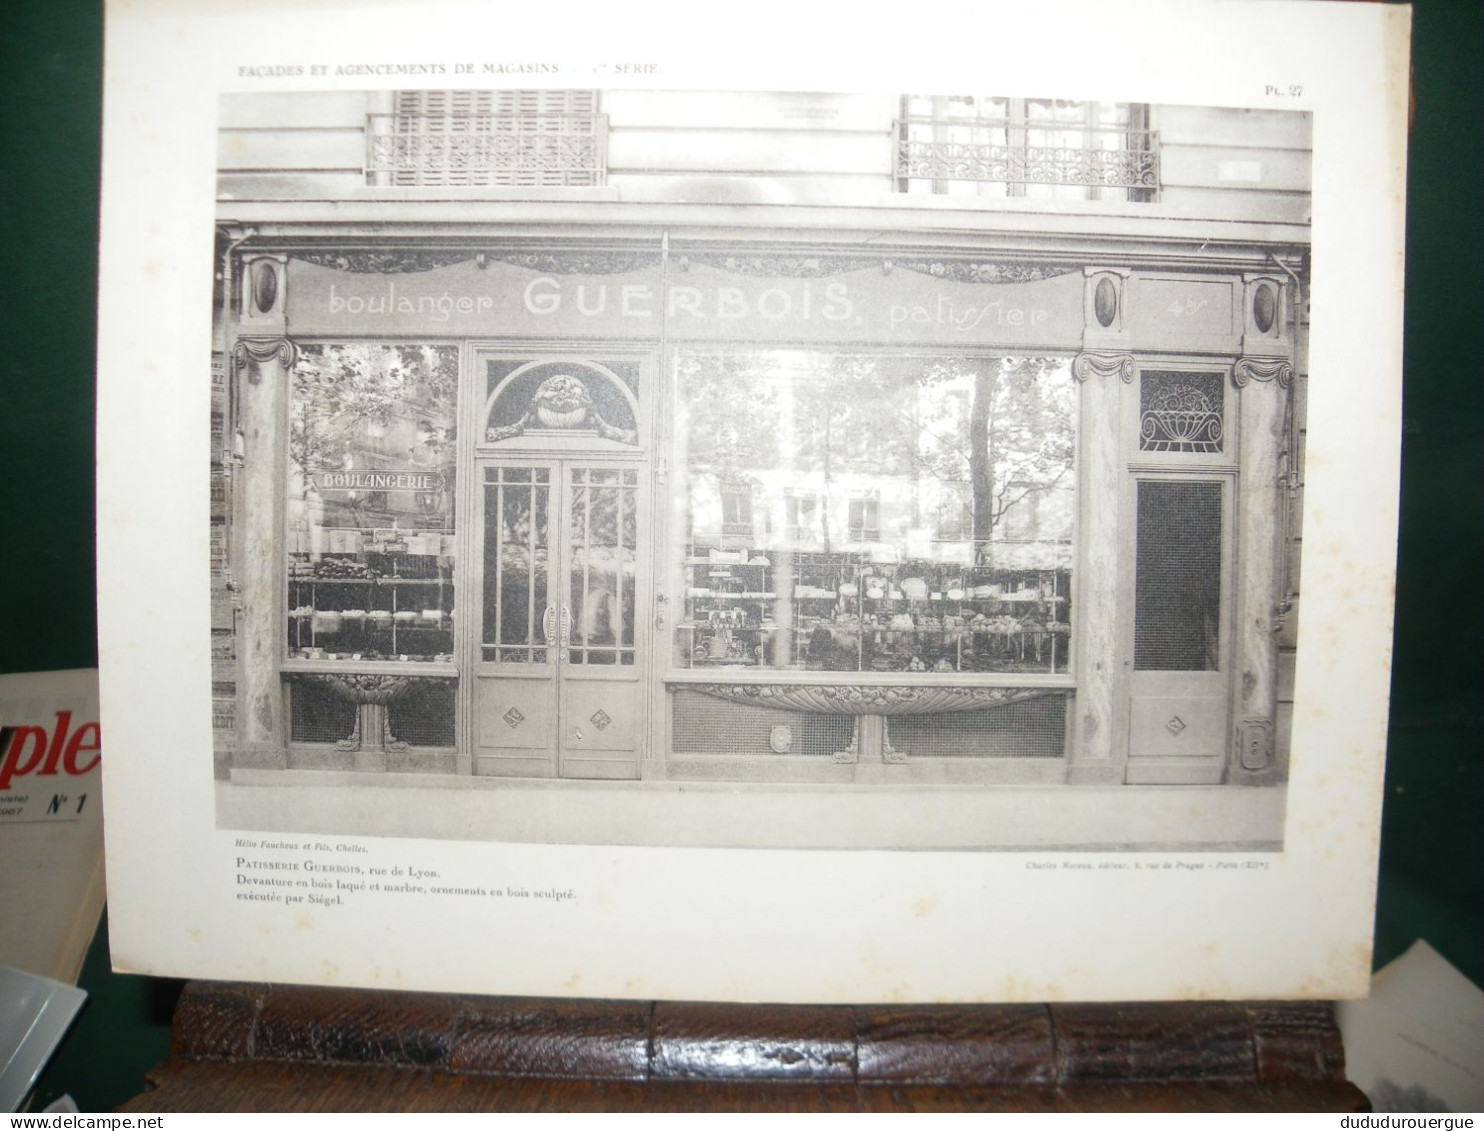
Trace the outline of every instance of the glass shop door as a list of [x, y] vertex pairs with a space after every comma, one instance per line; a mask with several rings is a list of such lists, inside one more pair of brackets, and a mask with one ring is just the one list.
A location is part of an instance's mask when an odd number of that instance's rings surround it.
[[1138, 476], [1133, 479], [1134, 526], [1132, 644], [1127, 782], [1147, 784], [1214, 784], [1222, 781], [1230, 731], [1230, 481], [1216, 476], [1202, 478]]
[[475, 673], [475, 773], [521, 777], [638, 778], [646, 699], [639, 684], [644, 659], [638, 632], [638, 603], [648, 592], [640, 548], [646, 535], [645, 507], [641, 505], [642, 468], [635, 462], [571, 457], [541, 460], [509, 459], [480, 461], [481, 608], [478, 621], [480, 644]]

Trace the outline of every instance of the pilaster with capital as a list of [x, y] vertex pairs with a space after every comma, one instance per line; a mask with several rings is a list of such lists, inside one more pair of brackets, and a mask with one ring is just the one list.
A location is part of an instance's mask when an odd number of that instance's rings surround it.
[[1073, 578], [1080, 645], [1076, 661], [1077, 684], [1075, 717], [1068, 780], [1074, 783], [1114, 783], [1122, 780], [1121, 747], [1115, 740], [1120, 715], [1118, 691], [1122, 680], [1119, 641], [1119, 603], [1120, 553], [1123, 537], [1121, 435], [1124, 397], [1137, 369], [1131, 353], [1082, 353], [1073, 361], [1073, 375], [1080, 383], [1077, 570]]
[[1239, 359], [1233, 368], [1239, 426], [1239, 473], [1236, 505], [1234, 582], [1235, 586], [1235, 674], [1231, 779], [1255, 784], [1275, 780], [1281, 772], [1272, 743], [1276, 702], [1277, 666], [1276, 620], [1282, 540], [1279, 473], [1286, 401], [1293, 368], [1287, 359]]
[[288, 374], [297, 359], [296, 347], [287, 336], [283, 313], [285, 273], [281, 258], [249, 255], [242, 263], [242, 312], [231, 354], [232, 376], [236, 389], [242, 463], [238, 478], [235, 554], [243, 612], [238, 628], [238, 746], [236, 765], [257, 768], [283, 768], [286, 764], [283, 688], [279, 672], [283, 643], [284, 578], [282, 564], [284, 505], [283, 479], [287, 456]]

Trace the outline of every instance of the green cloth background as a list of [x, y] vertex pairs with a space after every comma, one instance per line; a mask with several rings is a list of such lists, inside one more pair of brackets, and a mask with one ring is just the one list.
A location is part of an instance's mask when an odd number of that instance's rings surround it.
[[[1390, 742], [1376, 952], [1378, 966], [1424, 936], [1476, 982], [1484, 982], [1484, 527], [1484, 287], [1484, 81], [1484, 5], [1477, 0], [1418, 0], [1415, 9], [1415, 120], [1410, 159], [1402, 521]], [[0, 412], [0, 514], [5, 546], [0, 572], [0, 672], [95, 665], [93, 498], [94, 325], [100, 118], [101, 14], [98, 0], [7, 0], [0, 8], [0, 87], [3, 91], [0, 209], [0, 342], [4, 400]], [[68, 1091], [86, 1112], [107, 1110], [143, 1088], [143, 1071], [164, 1057], [177, 982], [108, 973], [105, 940], [99, 935], [82, 978], [92, 997], [40, 1083], [37, 1107]]]

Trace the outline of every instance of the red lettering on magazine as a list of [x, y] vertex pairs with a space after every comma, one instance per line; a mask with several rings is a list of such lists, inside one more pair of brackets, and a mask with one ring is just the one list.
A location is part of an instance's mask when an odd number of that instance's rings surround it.
[[98, 722], [87, 722], [72, 731], [72, 712], [58, 711], [50, 735], [43, 726], [17, 726], [0, 728], [0, 791], [10, 790], [12, 779], [29, 776], [54, 776], [60, 773], [80, 777], [90, 771], [99, 763], [101, 747], [100, 730]]

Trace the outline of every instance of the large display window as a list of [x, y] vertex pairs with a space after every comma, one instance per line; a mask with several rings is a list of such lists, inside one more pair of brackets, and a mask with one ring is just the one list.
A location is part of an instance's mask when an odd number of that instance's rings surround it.
[[[286, 661], [293, 675], [288, 724], [292, 742], [379, 755], [415, 747], [451, 748], [455, 740], [454, 593], [458, 347], [445, 345], [342, 343], [303, 345], [290, 372], [286, 464]], [[387, 672], [425, 673], [439, 678], [404, 678]]]
[[305, 345], [291, 374], [287, 464], [288, 655], [289, 659], [430, 662], [453, 658], [454, 499], [458, 354], [457, 347], [368, 344]]
[[1077, 397], [1069, 359], [1046, 357], [911, 356], [775, 349], [746, 351], [682, 350], [675, 359], [675, 461], [681, 488], [675, 492], [670, 557], [684, 609], [673, 629], [672, 668], [711, 671], [1045, 674], [1067, 673], [1070, 665]]

